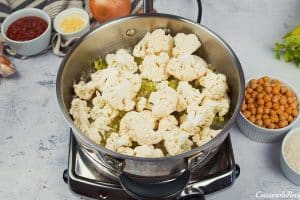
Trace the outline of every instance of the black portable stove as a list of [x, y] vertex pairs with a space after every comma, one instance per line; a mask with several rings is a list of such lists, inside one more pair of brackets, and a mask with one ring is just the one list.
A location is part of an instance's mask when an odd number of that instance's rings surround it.
[[[69, 154], [68, 169], [64, 170], [63, 177], [64, 181], [68, 184], [71, 190], [78, 195], [93, 199], [106, 200], [133, 200], [122, 188], [119, 182], [112, 178], [108, 177], [107, 173], [103, 172], [103, 173], [97, 168], [92, 165], [91, 164], [82, 152], [71, 131], [70, 135]], [[205, 195], [224, 189], [232, 185], [240, 173], [240, 168], [235, 162], [230, 136], [230, 134], [223, 143], [214, 157], [204, 166], [193, 171], [192, 172], [192, 177], [190, 182], [185, 189], [177, 199], [185, 199], [184, 197], [191, 194], [201, 193]]]

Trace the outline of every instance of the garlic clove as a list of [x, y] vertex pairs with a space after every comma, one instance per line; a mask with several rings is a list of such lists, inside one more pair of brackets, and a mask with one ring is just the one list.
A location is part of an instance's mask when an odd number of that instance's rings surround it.
[[4, 76], [2, 77], [7, 77], [15, 73], [16, 72], [16, 68], [14, 66], [9, 60], [9, 59], [2, 55], [0, 55], [0, 75]]

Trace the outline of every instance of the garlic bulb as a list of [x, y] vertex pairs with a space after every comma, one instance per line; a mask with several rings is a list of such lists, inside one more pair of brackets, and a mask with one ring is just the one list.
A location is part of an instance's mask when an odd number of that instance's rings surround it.
[[0, 55], [0, 75], [4, 76], [2, 77], [7, 77], [15, 73], [16, 72], [16, 68], [14, 66], [7, 57], [6, 57], [2, 55]]

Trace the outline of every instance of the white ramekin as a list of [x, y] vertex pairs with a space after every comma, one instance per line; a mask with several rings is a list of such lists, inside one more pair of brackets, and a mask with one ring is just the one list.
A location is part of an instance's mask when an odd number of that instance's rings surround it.
[[[236, 120], [237, 125], [243, 134], [247, 136], [249, 138], [255, 141], [263, 143], [269, 143], [278, 142], [282, 140], [282, 139], [286, 134], [294, 125], [299, 119], [299, 114], [295, 120], [287, 126], [283, 128], [275, 129], [269, 129], [262, 127], [258, 126], [250, 121], [240, 112]], [[274, 79], [278, 80], [285, 86], [292, 90], [296, 95], [298, 101], [298, 105], [300, 105], [299, 102], [299, 96], [296, 90], [290, 85], [276, 77], [272, 77], [268, 76], [272, 79]], [[251, 80], [254, 79], [259, 79], [257, 78], [251, 78], [246, 81], [246, 85], [248, 85]], [[300, 106], [298, 106], [299, 110], [300, 112]]]
[[[70, 8], [63, 11], [56, 16], [53, 23], [54, 25], [55, 30], [61, 35], [64, 40], [69, 40], [74, 38], [78, 38], [82, 36], [90, 30], [90, 26], [89, 17], [88, 13], [84, 10], [79, 8]], [[85, 22], [85, 25], [79, 30], [75, 32], [71, 33], [64, 33], [61, 29], [59, 25], [64, 17], [65, 17], [72, 14], [76, 14], [81, 16]]]
[[[13, 13], [6, 18], [2, 24], [1, 28], [1, 32], [5, 41], [12, 49], [16, 51], [17, 54], [28, 56], [37, 54], [46, 49], [48, 46], [50, 42], [51, 36], [51, 21], [49, 15], [45, 12], [39, 9], [33, 8], [26, 8], [17, 11]], [[39, 36], [31, 40], [25, 41], [16, 41], [12, 40], [6, 36], [6, 34], [7, 30], [12, 23], [19, 19], [28, 16], [33, 16], [41, 18], [47, 22], [48, 26], [44, 33], [43, 33]]]
[[281, 169], [286, 178], [296, 185], [300, 186], [300, 173], [294, 170], [287, 161], [287, 160], [285, 157], [284, 148], [289, 137], [295, 134], [300, 134], [300, 127], [293, 129], [285, 136], [285, 137], [283, 141], [281, 146], [280, 163]]

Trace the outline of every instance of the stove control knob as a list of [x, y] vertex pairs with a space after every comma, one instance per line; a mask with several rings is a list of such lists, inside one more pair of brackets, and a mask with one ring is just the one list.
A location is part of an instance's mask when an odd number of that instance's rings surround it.
[[104, 200], [108, 198], [108, 194], [106, 192], [102, 191], [100, 191], [99, 196], [100, 199], [103, 200]]

